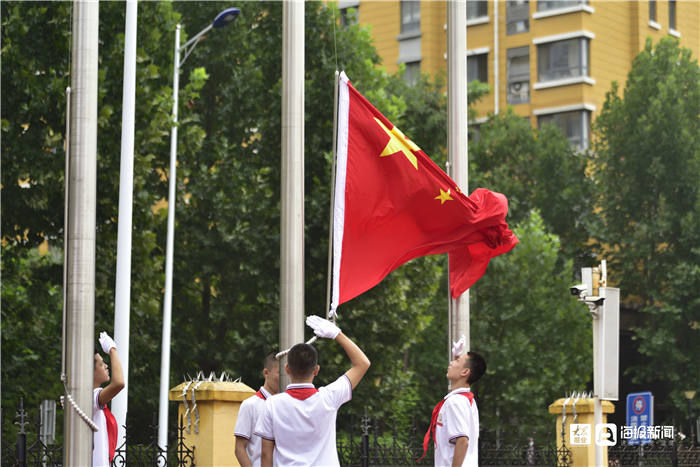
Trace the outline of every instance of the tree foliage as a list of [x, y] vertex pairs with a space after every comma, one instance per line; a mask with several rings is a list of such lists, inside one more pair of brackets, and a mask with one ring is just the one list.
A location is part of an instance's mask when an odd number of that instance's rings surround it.
[[634, 334], [645, 364], [629, 369], [636, 382], [648, 384], [662, 380], [663, 391], [670, 394], [679, 416], [684, 410], [681, 391], [699, 385], [700, 373], [695, 357], [700, 353], [700, 306], [695, 291], [700, 279], [698, 248], [700, 216], [700, 73], [697, 60], [673, 38], [664, 38], [654, 46], [649, 39], [644, 50], [635, 58], [622, 95], [615, 83], [593, 128], [597, 137], [595, 148], [596, 205], [600, 211], [593, 226], [599, 252], [609, 258], [609, 277], [621, 288], [625, 307], [643, 313]]
[[[171, 375], [171, 386], [200, 371], [228, 372], [254, 387], [261, 383], [261, 358], [278, 343], [279, 301], [282, 4], [277, 2], [244, 2], [237, 22], [208, 34], [184, 63], [180, 91]], [[57, 2], [4, 2], [2, 10], [2, 199], [3, 207], [2, 362], [4, 387], [2, 402], [4, 413], [12, 413], [21, 391], [29, 407], [59, 395], [62, 256], [65, 87], [70, 85], [70, 4]], [[511, 222], [519, 226], [522, 244], [512, 253], [496, 260], [474, 291], [475, 346], [483, 348], [491, 366], [482, 386], [485, 419], [493, 430], [513, 420], [502, 420], [494, 410], [517, 410], [523, 420], [536, 411], [521, 411], [531, 396], [499, 382], [523, 381], [540, 394], [537, 410], [543, 410], [560, 389], [553, 380], [563, 373], [562, 385], [580, 387], [588, 376], [575, 370], [587, 357], [578, 339], [588, 332], [565, 299], [551, 301], [571, 274], [567, 251], [583, 251], [578, 231], [567, 226], [572, 205], [577, 217], [586, 207], [581, 157], [572, 154], [561, 137], [547, 130], [534, 134], [510, 113], [483, 126], [482, 141], [471, 148], [474, 160], [472, 185], [505, 192], [511, 200]], [[136, 436], [146, 433], [157, 406], [166, 225], [171, 96], [172, 53], [175, 25], [183, 21], [183, 41], [197, 33], [230, 4], [209, 2], [143, 2], [139, 4], [132, 258], [129, 425]], [[340, 28], [335, 4], [306, 2], [305, 151], [305, 305], [307, 314], [325, 313], [333, 108], [333, 74], [337, 64], [369, 100], [442, 166], [446, 156], [446, 105], [443, 80], [424, 77], [411, 87], [398, 76], [388, 76], [382, 67], [367, 30], [355, 25]], [[374, 364], [338, 423], [344, 428], [367, 407], [376, 417], [397, 417], [405, 427], [413, 418], [428, 418], [432, 405], [445, 393], [447, 306], [446, 257], [428, 257], [409, 262], [367, 293], [342, 306], [338, 324], [363, 347]], [[96, 330], [112, 330], [115, 273], [122, 93], [124, 3], [110, 2], [100, 4], [100, 46], [97, 213]], [[337, 345], [322, 340], [320, 385], [329, 382], [347, 369], [348, 361]], [[518, 355], [525, 343], [528, 358], [536, 359], [540, 352], [556, 362], [539, 377], [526, 365], [516, 369], [507, 356]], [[542, 349], [543, 338], [566, 324], [560, 347]], [[556, 313], [538, 321], [545, 312], [535, 303], [556, 303]], [[556, 185], [547, 187], [549, 174], [560, 167], [563, 172]], [[472, 100], [485, 92], [483, 85], [469, 85]], [[36, 246], [47, 238], [49, 255], [37, 255]], [[535, 279], [543, 273], [559, 278], [546, 284]], [[561, 192], [569, 208], [555, 201]], [[11, 429], [11, 420], [3, 420], [3, 431]], [[539, 207], [541, 218], [529, 212]]]

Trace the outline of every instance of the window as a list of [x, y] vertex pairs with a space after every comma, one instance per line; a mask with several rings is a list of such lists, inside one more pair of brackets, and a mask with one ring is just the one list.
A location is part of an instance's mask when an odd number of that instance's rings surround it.
[[508, 0], [506, 3], [506, 28], [507, 34], [515, 34], [529, 31], [529, 0]]
[[676, 1], [674, 0], [669, 0], [668, 4], [669, 10], [669, 29], [675, 30], [676, 28]]
[[479, 142], [481, 135], [481, 123], [472, 123], [470, 122], [468, 126], [468, 143], [475, 143]]
[[537, 0], [537, 11], [546, 11], [559, 9], [571, 7], [588, 4], [588, 0]]
[[656, 0], [649, 0], [649, 21], [654, 21], [655, 23], [657, 19], [656, 10]]
[[420, 31], [420, 1], [409, 1], [401, 0], [401, 33], [416, 32]]
[[559, 127], [564, 135], [569, 141], [571, 145], [582, 150], [589, 148], [590, 120], [590, 111], [586, 110], [577, 110], [538, 116], [538, 124], [540, 128], [547, 124], [553, 124]]
[[507, 49], [507, 103], [512, 105], [530, 102], [529, 101], [530, 67], [529, 62], [529, 46]]
[[588, 38], [582, 37], [553, 42], [545, 43], [538, 45], [538, 73], [540, 82], [550, 81], [574, 77], [581, 77], [589, 75], [588, 63]]
[[488, 56], [487, 52], [482, 54], [476, 54], [467, 57], [467, 80], [470, 82], [477, 80], [488, 84]]
[[340, 16], [341, 26], [345, 27], [351, 25], [358, 24], [359, 18], [358, 6], [353, 7], [343, 8], [340, 9]]
[[486, 0], [471, 0], [467, 2], [467, 20], [472, 19], [484, 17], [488, 16], [488, 9], [487, 11], [488, 3]]
[[405, 69], [403, 77], [405, 81], [411, 85], [416, 84], [420, 76], [420, 61], [413, 62], [409, 62], [405, 63]]

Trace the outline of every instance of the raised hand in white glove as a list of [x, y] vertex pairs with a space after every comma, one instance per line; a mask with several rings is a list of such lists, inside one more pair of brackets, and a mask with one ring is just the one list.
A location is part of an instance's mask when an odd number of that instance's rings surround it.
[[315, 315], [311, 315], [306, 318], [306, 324], [313, 329], [315, 334], [319, 337], [326, 338], [335, 339], [342, 330], [332, 322]]
[[452, 352], [453, 358], [458, 358], [464, 351], [464, 349], [466, 341], [465, 335], [462, 335], [459, 340], [455, 342], [453, 340]]
[[113, 348], [117, 348], [115, 341], [105, 332], [101, 332], [99, 337], [99, 341], [103, 350], [105, 353], [109, 353], [112, 347]]

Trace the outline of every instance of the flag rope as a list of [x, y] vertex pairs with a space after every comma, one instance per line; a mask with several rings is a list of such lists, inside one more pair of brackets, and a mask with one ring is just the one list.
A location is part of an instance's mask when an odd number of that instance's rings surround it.
[[[334, 109], [332, 155], [331, 186], [330, 195], [331, 196], [329, 214], [329, 234], [328, 257], [327, 290], [326, 302], [329, 311], [331, 307], [331, 287], [332, 265], [333, 237], [333, 216], [335, 193], [336, 151], [337, 139], [337, 127], [339, 76], [340, 74], [337, 68], [337, 52], [336, 55], [336, 65], [334, 91]], [[291, 350], [287, 349], [276, 353], [275, 359], [279, 360]], [[311, 345], [316, 341], [318, 337], [314, 336], [305, 343]], [[330, 316], [331, 321], [335, 324], [337, 315], [333, 312]]]

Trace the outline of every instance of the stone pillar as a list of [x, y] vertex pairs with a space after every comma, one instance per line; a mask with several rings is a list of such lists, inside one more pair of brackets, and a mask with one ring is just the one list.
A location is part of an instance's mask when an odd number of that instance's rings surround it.
[[[235, 454], [235, 439], [234, 430], [238, 414], [242, 401], [254, 395], [256, 391], [241, 382], [195, 382], [190, 384], [186, 392], [187, 408], [183, 400], [183, 390], [188, 383], [183, 383], [171, 389], [169, 393], [169, 401], [179, 401], [178, 412], [178, 421], [183, 415], [183, 424], [187, 428], [187, 419], [190, 419], [190, 427], [184, 431], [184, 443], [190, 448], [195, 447], [195, 461], [197, 466], [214, 466], [218, 467], [239, 466]], [[193, 387], [199, 419], [198, 427], [192, 400]], [[184, 416], [189, 406], [188, 418]]]
[[[556, 447], [561, 448], [563, 444], [572, 452], [572, 467], [584, 467], [595, 466], [596, 430], [594, 418], [594, 399], [590, 398], [580, 399], [576, 403], [575, 408], [578, 420], [574, 423], [573, 411], [573, 399], [569, 400], [566, 405], [566, 416], [565, 439], [562, 441], [562, 410], [565, 399], [562, 398], [557, 400], [549, 406], [549, 413], [557, 415], [556, 426]], [[571, 426], [573, 423], [588, 425], [588, 435], [589, 443], [580, 445], [571, 443]], [[614, 413], [614, 405], [609, 401], [602, 401], [602, 424], [607, 423], [607, 413]], [[608, 465], [607, 446], [601, 446], [603, 453], [603, 466]], [[585, 426], [584, 429], [580, 434], [585, 434]], [[583, 438], [579, 437], [579, 441]]]

